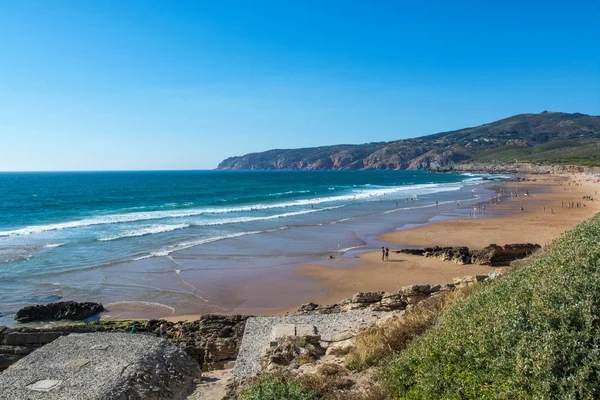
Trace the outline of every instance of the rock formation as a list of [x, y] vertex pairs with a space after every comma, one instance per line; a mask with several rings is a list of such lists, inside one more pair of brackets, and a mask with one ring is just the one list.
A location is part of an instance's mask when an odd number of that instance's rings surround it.
[[90, 302], [84, 302], [80, 303], [71, 301], [60, 302], [41, 305], [29, 306], [19, 310], [15, 316], [15, 320], [22, 322], [26, 322], [48, 320], [59, 320], [63, 319], [76, 320], [83, 320], [104, 311], [102, 304]]
[[433, 247], [417, 249], [405, 249], [397, 250], [396, 253], [400, 253], [428, 257], [438, 258], [447, 261], [451, 261], [460, 264], [473, 264], [493, 266], [494, 265], [503, 265], [508, 264], [513, 261], [527, 257], [542, 247], [537, 244], [526, 243], [524, 244], [508, 244], [503, 247], [493, 244], [479, 250], [471, 250], [467, 247], [441, 247], [437, 246]]
[[9, 328], [0, 326], [0, 372], [28, 354], [60, 337], [76, 333], [107, 332], [130, 332], [134, 327], [137, 334], [147, 334], [159, 337], [159, 326], [163, 323], [167, 324], [172, 342], [189, 354], [199, 365], [203, 370], [217, 369], [221, 368], [229, 361], [235, 360], [242, 337], [247, 316], [236, 315], [232, 316], [204, 315], [199, 320], [182, 323], [182, 338], [175, 339], [177, 328], [175, 323], [160, 320], [138, 321], [103, 321], [77, 325], [59, 326], [48, 328], [37, 329], [25, 327], [17, 328]]

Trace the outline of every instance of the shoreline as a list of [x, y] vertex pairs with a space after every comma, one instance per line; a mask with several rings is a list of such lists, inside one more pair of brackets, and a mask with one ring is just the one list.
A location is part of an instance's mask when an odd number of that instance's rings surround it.
[[[600, 189], [597, 175], [587, 174], [546, 176], [531, 175], [523, 182], [505, 182], [498, 184], [497, 189], [503, 188], [504, 192], [498, 204], [486, 208], [502, 215], [489, 215], [482, 218], [461, 218], [429, 222], [425, 224], [379, 235], [376, 239], [390, 246], [390, 261], [381, 261], [380, 250], [350, 252], [330, 262], [315, 264], [301, 264], [294, 267], [292, 273], [295, 278], [309, 282], [309, 286], [323, 288], [320, 294], [315, 293], [309, 301], [319, 304], [333, 304], [362, 291], [396, 291], [403, 286], [413, 284], [441, 284], [451, 283], [452, 279], [470, 275], [488, 274], [498, 266], [462, 265], [437, 259], [393, 253], [400, 248], [442, 246], [466, 246], [472, 249], [479, 249], [491, 244], [536, 243], [544, 246], [564, 232], [572, 228], [600, 211], [600, 202], [596, 194]], [[300, 304], [293, 307], [272, 308], [252, 314], [276, 316], [295, 311]], [[165, 320], [174, 322], [196, 320], [201, 314], [183, 314], [164, 317]], [[568, 202], [582, 202], [581, 208], [567, 208]], [[285, 288], [281, 288], [275, 292], [280, 296], [285, 296]], [[594, 201], [583, 200], [583, 196], [594, 196]], [[512, 197], [511, 192], [519, 193], [518, 197]], [[529, 196], [524, 195], [528, 190]]]

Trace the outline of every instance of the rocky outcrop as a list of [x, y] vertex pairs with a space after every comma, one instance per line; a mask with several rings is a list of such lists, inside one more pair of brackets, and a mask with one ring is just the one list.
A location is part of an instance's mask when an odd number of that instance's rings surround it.
[[472, 264], [487, 265], [497, 265], [508, 264], [515, 260], [522, 259], [529, 256], [534, 252], [541, 248], [541, 246], [537, 244], [526, 243], [524, 244], [508, 244], [503, 247], [493, 244], [491, 244], [483, 249], [479, 250], [474, 250], [470, 251]]
[[263, 361], [263, 371], [273, 371], [283, 367], [291, 366], [294, 367], [313, 362], [326, 353], [326, 349], [321, 346], [321, 335], [306, 335], [304, 336], [291, 336], [279, 338], [277, 341], [272, 342]]
[[442, 286], [438, 285], [411, 285], [405, 286], [396, 292], [362, 292], [356, 293], [353, 297], [331, 305], [320, 305], [313, 303], [302, 304], [296, 311], [287, 315], [329, 314], [362, 309], [370, 309], [374, 311], [400, 311], [411, 308], [418, 303], [432, 296], [449, 291], [454, 290], [455, 286], [451, 284]]
[[60, 337], [75, 333], [112, 332], [132, 332], [132, 328], [138, 334], [143, 334], [159, 336], [159, 328], [162, 323], [167, 325], [170, 338], [176, 345], [186, 352], [205, 370], [220, 369], [228, 362], [236, 359], [243, 333], [247, 316], [233, 315], [235, 316], [205, 315], [198, 320], [182, 323], [182, 334], [180, 338], [175, 338], [178, 330], [177, 324], [162, 320], [136, 321], [103, 321], [77, 325], [60, 326], [49, 328], [36, 329], [32, 328], [7, 328], [0, 325], [0, 372], [26, 355]]
[[181, 339], [177, 340], [178, 346], [184, 350], [194, 358], [205, 371], [217, 369], [222, 369], [227, 363], [236, 359], [248, 316], [236, 315], [227, 316], [213, 315], [202, 315], [200, 319], [192, 322], [184, 323], [182, 329], [183, 334]]
[[508, 244], [503, 247], [495, 244], [491, 244], [483, 249], [475, 250], [471, 250], [467, 247], [441, 247], [437, 246], [433, 247], [418, 249], [403, 249], [395, 251], [397, 253], [416, 255], [427, 257], [439, 258], [445, 261], [451, 261], [460, 264], [473, 264], [493, 266], [494, 265], [506, 265], [513, 261], [530, 256], [534, 252], [542, 247], [537, 244], [526, 243], [524, 244]]
[[64, 319], [75, 320], [83, 320], [104, 311], [102, 304], [90, 302], [84, 302], [80, 303], [71, 301], [60, 302], [41, 305], [29, 306], [19, 310], [15, 316], [15, 320], [22, 322], [27, 322], [49, 320], [60, 320]]
[[460, 246], [458, 247], [436, 247], [430, 248], [426, 248], [423, 254], [424, 257], [438, 258], [444, 261], [449, 261], [454, 262], [460, 264], [471, 264], [471, 258], [469, 248]]

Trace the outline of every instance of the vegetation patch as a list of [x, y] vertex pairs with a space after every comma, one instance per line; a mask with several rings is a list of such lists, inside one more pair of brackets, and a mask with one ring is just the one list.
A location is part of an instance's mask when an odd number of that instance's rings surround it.
[[306, 388], [296, 381], [282, 376], [265, 376], [257, 380], [251, 385], [240, 393], [239, 398], [242, 400], [278, 400], [282, 399], [297, 400], [311, 400], [315, 398], [315, 393]]
[[426, 331], [434, 325], [447, 308], [466, 297], [474, 290], [475, 286], [470, 286], [449, 293], [430, 298], [418, 304], [416, 308], [405, 313], [402, 317], [394, 319], [384, 325], [371, 328], [354, 339], [354, 346], [346, 358], [346, 364], [350, 370], [362, 370], [378, 364], [393, 353], [404, 350], [409, 342]]
[[565, 398], [582, 399], [599, 398], [600, 392], [600, 213], [554, 241], [544, 250], [506, 276], [484, 285], [463, 301], [452, 305], [428, 332], [412, 341], [405, 350], [391, 358], [384, 368], [383, 375], [394, 397], [405, 399], [437, 399], [441, 398], [474, 399], [486, 398], [491, 399]]

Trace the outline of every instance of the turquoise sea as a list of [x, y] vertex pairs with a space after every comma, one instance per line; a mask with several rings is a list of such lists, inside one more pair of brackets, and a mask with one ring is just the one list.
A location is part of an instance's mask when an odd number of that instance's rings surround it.
[[[433, 218], [462, 216], [455, 209], [456, 200], [466, 203], [490, 199], [479, 175], [435, 174], [419, 171], [147, 171], [132, 172], [0, 173], [0, 325], [12, 319], [12, 314], [22, 306], [59, 300], [102, 301], [114, 316], [156, 316], [197, 312], [249, 312], [278, 308], [269, 297], [254, 292], [261, 282], [276, 285], [283, 280], [297, 279], [288, 271], [301, 262], [324, 260], [327, 255], [376, 248], [378, 234], [412, 224], [425, 223]], [[305, 293], [308, 297], [316, 289], [307, 284]]]

